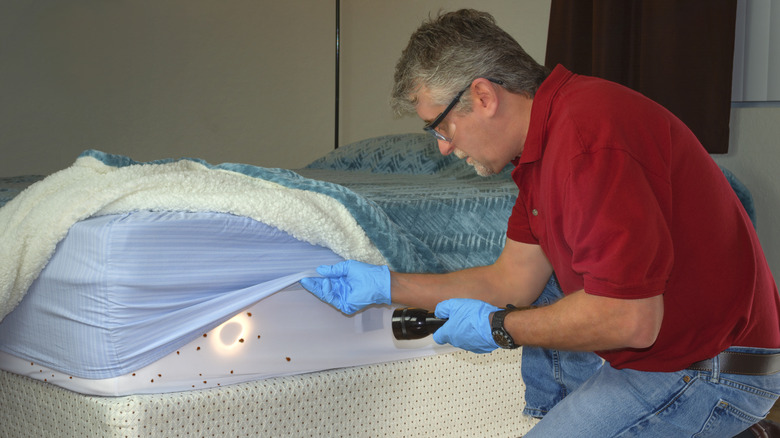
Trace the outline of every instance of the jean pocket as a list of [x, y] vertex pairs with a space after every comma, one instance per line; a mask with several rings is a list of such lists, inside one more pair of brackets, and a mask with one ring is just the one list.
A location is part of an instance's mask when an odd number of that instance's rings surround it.
[[748, 428], [762, 419], [762, 417], [754, 415], [735, 405], [724, 400], [720, 400], [711, 412], [701, 431], [693, 436], [693, 438], [706, 438], [711, 437], [716, 438], [726, 436], [733, 436]]

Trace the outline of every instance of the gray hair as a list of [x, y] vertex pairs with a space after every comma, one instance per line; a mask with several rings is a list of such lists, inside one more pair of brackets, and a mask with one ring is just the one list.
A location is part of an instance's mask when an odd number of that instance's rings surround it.
[[[424, 87], [428, 89], [435, 104], [444, 106], [461, 90], [466, 87], [476, 78], [484, 77], [502, 81], [505, 88], [511, 92], [533, 97], [540, 85], [549, 73], [549, 69], [539, 64], [524, 51], [514, 38], [497, 26], [495, 20], [490, 14], [470, 9], [463, 9], [458, 11], [442, 14], [427, 20], [413, 33], [396, 66], [391, 101], [391, 107], [397, 115], [414, 114], [418, 91]], [[459, 111], [470, 111], [471, 101], [464, 98]]]

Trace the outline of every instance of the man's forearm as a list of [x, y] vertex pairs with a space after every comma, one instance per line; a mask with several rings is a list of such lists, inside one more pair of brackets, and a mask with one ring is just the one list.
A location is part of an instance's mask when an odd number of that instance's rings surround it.
[[653, 344], [660, 328], [663, 317], [663, 296], [659, 295], [651, 298], [628, 300], [596, 296], [580, 291], [568, 296], [549, 306], [511, 313], [505, 319], [504, 326], [517, 344], [575, 351], [597, 351], [627, 348], [646, 348]]
[[409, 306], [418, 307], [434, 310], [437, 304], [444, 300], [454, 298], [469, 298], [481, 300], [500, 307], [510, 304], [521, 306], [529, 305], [538, 298], [552, 273], [552, 267], [539, 246], [517, 242], [507, 239], [504, 249], [496, 262], [488, 266], [476, 267], [445, 274], [408, 274], [392, 273], [392, 301]]
[[475, 298], [485, 300], [485, 284], [480, 280], [482, 272], [486, 267], [481, 267], [445, 274], [405, 274], [392, 272], [391, 277], [391, 298], [393, 302], [413, 307], [417, 307], [434, 310], [437, 304], [444, 300], [457, 297], [464, 298]]
[[440, 301], [453, 298], [469, 298], [481, 300], [502, 307], [511, 304], [519, 306], [530, 305], [541, 293], [549, 274], [543, 280], [528, 281], [518, 273], [519, 269], [511, 277], [499, 272], [495, 265], [477, 267], [445, 274], [411, 274], [391, 273], [391, 297], [393, 302], [413, 307], [418, 307], [433, 310]]

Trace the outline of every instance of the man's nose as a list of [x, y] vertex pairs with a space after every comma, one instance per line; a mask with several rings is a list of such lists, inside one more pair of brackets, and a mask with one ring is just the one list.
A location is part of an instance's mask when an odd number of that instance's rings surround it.
[[437, 141], [440, 152], [442, 155], [446, 156], [452, 153], [455, 149], [450, 142], [445, 141], [440, 139], [437, 140]]

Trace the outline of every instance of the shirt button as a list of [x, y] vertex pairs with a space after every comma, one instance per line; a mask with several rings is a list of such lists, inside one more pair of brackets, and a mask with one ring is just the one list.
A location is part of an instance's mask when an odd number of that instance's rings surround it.
[[532, 213], [534, 216], [538, 216], [539, 213], [537, 209], [534, 209], [533, 208]]

